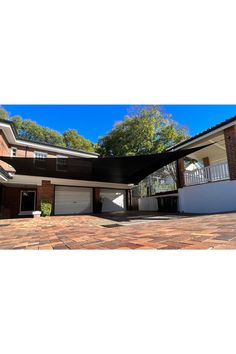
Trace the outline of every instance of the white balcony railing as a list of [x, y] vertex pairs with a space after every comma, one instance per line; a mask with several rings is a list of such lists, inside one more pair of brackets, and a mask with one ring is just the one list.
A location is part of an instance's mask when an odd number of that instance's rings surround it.
[[227, 161], [222, 163], [213, 165], [192, 171], [185, 171], [184, 175], [185, 177], [185, 186], [200, 184], [219, 181], [229, 179], [229, 170]]

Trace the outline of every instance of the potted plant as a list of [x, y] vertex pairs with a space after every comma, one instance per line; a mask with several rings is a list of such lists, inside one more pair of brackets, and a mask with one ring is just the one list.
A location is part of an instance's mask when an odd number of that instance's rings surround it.
[[46, 217], [51, 215], [52, 211], [52, 202], [49, 200], [42, 200], [41, 203], [41, 212], [43, 217]]

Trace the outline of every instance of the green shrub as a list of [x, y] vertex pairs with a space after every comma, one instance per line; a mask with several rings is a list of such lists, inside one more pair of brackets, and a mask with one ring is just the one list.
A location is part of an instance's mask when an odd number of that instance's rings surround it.
[[47, 217], [45, 216], [50, 216], [52, 212], [52, 205], [51, 201], [46, 200], [42, 200], [44, 201], [41, 201], [41, 210], [42, 216]]

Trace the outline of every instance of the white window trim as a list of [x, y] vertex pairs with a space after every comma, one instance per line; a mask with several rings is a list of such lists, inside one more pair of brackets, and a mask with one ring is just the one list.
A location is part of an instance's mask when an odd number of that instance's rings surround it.
[[[36, 168], [39, 169], [45, 169], [46, 167], [46, 159], [48, 158], [48, 154], [46, 152], [38, 151], [34, 151], [34, 163]], [[44, 166], [39, 165], [41, 166], [36, 165], [37, 161], [39, 164], [39, 162], [43, 162], [41, 161], [45, 162], [45, 166], [43, 165]], [[42, 156], [38, 156], [38, 157], [35, 155], [39, 154]]]
[[57, 159], [56, 163], [56, 167], [57, 171], [62, 171], [60, 172], [67, 171], [67, 169], [64, 170], [58, 169], [58, 160], [61, 159], [68, 159], [68, 156], [61, 155], [57, 155], [56, 157]]
[[36, 154], [40, 154], [45, 156], [42, 158], [47, 158], [48, 157], [48, 153], [41, 151], [34, 151], [34, 158], [37, 158]]
[[56, 158], [59, 159], [66, 159], [69, 157], [67, 156], [61, 155], [57, 155]]
[[16, 151], [16, 155], [17, 153], [17, 148], [12, 146], [11, 149], [11, 157], [17, 157], [13, 155], [13, 150], [15, 150]]

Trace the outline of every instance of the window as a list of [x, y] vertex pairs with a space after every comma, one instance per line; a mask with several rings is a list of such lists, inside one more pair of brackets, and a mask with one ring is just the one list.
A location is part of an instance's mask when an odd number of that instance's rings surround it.
[[16, 147], [12, 147], [11, 150], [11, 157], [16, 157], [17, 155], [17, 148]]
[[57, 171], [67, 171], [68, 165], [68, 157], [66, 156], [58, 155], [57, 158]]
[[20, 211], [21, 212], [27, 212], [34, 211], [35, 209], [35, 191], [21, 191]]
[[36, 168], [45, 169], [46, 167], [47, 157], [47, 153], [41, 152], [37, 151], [39, 152], [34, 152], [35, 162], [35, 166]]

